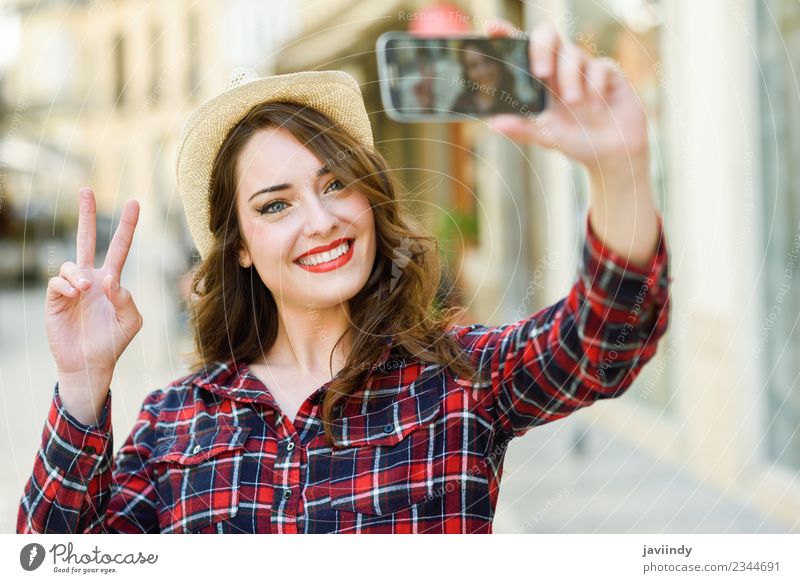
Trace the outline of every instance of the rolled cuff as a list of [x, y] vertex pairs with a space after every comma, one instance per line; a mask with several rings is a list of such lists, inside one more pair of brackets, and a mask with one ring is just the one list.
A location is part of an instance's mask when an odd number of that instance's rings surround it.
[[67, 412], [63, 405], [58, 390], [58, 383], [56, 383], [53, 399], [42, 439], [42, 450], [48, 463], [74, 478], [88, 481], [94, 475], [110, 452], [107, 451], [111, 443], [111, 391], [109, 390], [98, 425], [87, 425], [80, 422]]
[[604, 318], [608, 318], [613, 322], [627, 322], [634, 327], [652, 319], [655, 314], [662, 312], [662, 308], [668, 304], [668, 288], [672, 280], [669, 274], [669, 266], [667, 245], [662, 215], [657, 212], [658, 234], [658, 241], [655, 254], [649, 263], [645, 266], [633, 264], [605, 245], [592, 229], [589, 214], [586, 219], [586, 236], [583, 252], [583, 261], [581, 273], [586, 291], [594, 301], [593, 305], [602, 306]]

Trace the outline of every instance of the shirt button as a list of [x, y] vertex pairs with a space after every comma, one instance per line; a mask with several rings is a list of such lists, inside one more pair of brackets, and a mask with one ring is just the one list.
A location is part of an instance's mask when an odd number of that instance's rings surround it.
[[294, 449], [295, 445], [293, 442], [289, 441], [286, 446], [287, 451], [291, 451]]
[[96, 454], [96, 450], [93, 446], [89, 445], [82, 450], [87, 454], [93, 455]]
[[292, 495], [292, 491], [288, 489], [283, 491], [283, 498], [284, 500], [288, 500]]
[[384, 426], [383, 431], [388, 434], [393, 432], [394, 428], [394, 425], [392, 424], [388, 424]]
[[193, 449], [193, 454], [197, 454], [201, 449], [201, 447], [198, 443]]

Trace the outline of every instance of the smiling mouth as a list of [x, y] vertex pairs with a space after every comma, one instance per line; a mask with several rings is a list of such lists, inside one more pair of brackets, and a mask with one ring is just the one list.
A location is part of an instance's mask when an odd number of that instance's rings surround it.
[[354, 244], [354, 239], [347, 239], [334, 249], [311, 255], [305, 256], [295, 260], [294, 263], [307, 270], [317, 272], [338, 268], [348, 262], [352, 256], [352, 252]]

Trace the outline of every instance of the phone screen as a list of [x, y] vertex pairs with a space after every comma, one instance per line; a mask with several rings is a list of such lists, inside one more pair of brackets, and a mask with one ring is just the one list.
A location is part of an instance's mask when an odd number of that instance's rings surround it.
[[504, 113], [531, 115], [541, 112], [545, 106], [546, 87], [530, 73], [527, 38], [452, 37], [436, 38], [413, 37], [401, 32], [387, 32], [378, 39], [377, 53], [383, 104], [389, 116], [399, 121], [433, 121], [462, 120]]

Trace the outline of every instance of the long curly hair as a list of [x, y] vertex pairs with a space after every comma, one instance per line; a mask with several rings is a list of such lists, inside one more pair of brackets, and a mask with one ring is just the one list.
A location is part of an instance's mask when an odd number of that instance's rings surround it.
[[254, 133], [274, 126], [285, 129], [317, 156], [346, 187], [359, 189], [370, 201], [376, 232], [376, 258], [369, 277], [362, 289], [349, 301], [350, 327], [337, 341], [334, 350], [349, 331], [352, 339], [351, 352], [323, 396], [321, 416], [326, 436], [333, 443], [332, 424], [343, 400], [364, 384], [384, 351], [386, 340], [391, 336], [403, 354], [422, 362], [442, 364], [463, 379], [474, 380], [477, 373], [475, 364], [452, 335], [445, 334], [463, 314], [463, 309], [438, 300], [443, 275], [438, 243], [398, 201], [398, 184], [382, 155], [373, 148], [366, 148], [320, 111], [290, 102], [274, 102], [257, 105], [228, 133], [214, 160], [210, 188], [210, 227], [215, 242], [193, 274], [190, 319], [194, 340], [193, 368], [199, 370], [215, 362], [233, 359], [250, 363], [269, 351], [278, 334], [279, 318], [272, 292], [263, 284], [254, 267], [242, 268], [237, 259], [243, 241], [236, 212], [236, 162], [240, 153]]

